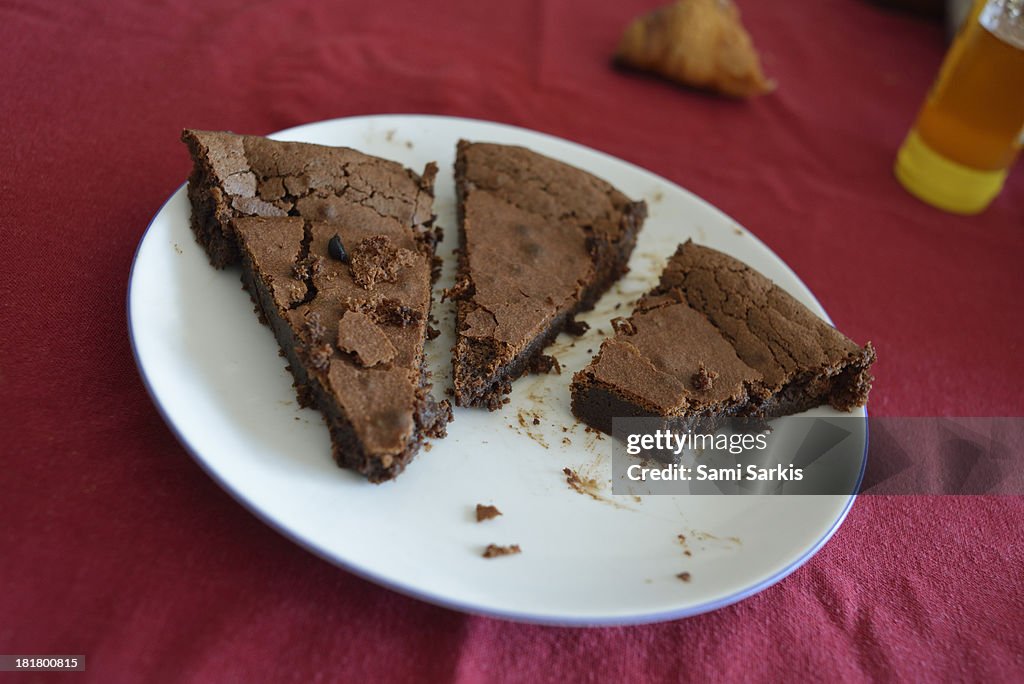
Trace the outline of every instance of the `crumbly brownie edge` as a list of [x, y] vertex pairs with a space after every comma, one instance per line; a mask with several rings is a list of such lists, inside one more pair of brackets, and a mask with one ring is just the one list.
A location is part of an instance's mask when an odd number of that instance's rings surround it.
[[608, 434], [612, 434], [613, 418], [658, 417], [658, 412], [644, 407], [634, 398], [627, 398], [625, 394], [596, 380], [591, 374], [584, 370], [575, 374], [570, 387], [571, 403], [571, 412], [588, 426]]
[[228, 225], [233, 213], [222, 192], [216, 183], [213, 171], [208, 158], [208, 151], [190, 129], [181, 133], [181, 139], [188, 147], [193, 163], [193, 168], [188, 180], [187, 191], [192, 209], [190, 221], [190, 226], [197, 241], [204, 249], [212, 266], [222, 269], [239, 261], [239, 251], [234, 238], [228, 236]]
[[610, 435], [613, 433], [613, 418], [664, 418], [666, 428], [686, 430], [690, 429], [713, 430], [726, 420], [735, 417], [748, 417], [747, 409], [750, 405], [747, 400], [704, 407], [698, 412], [666, 415], [649, 406], [641, 399], [594, 378], [587, 368], [575, 374], [570, 388], [571, 412], [587, 425]]
[[865, 404], [874, 378], [869, 369], [876, 359], [876, 353], [870, 342], [850, 354], [838, 364], [799, 374], [792, 378], [775, 394], [765, 398], [758, 399], [749, 414], [759, 418], [769, 419], [797, 413], [827, 404], [839, 411], [848, 412]]
[[873, 378], [868, 369], [877, 357], [873, 346], [868, 342], [864, 347], [851, 354], [840, 364], [800, 374], [792, 379], [778, 392], [770, 396], [764, 396], [762, 389], [754, 385], [747, 387], [747, 399], [737, 403], [706, 408], [695, 414], [666, 415], [644, 405], [643, 400], [628, 395], [617, 388], [597, 380], [585, 369], [575, 374], [570, 388], [572, 413], [586, 424], [608, 434], [612, 434], [612, 420], [616, 417], [658, 417], [666, 419], [668, 427], [687, 429], [697, 426], [711, 431], [727, 419], [737, 417], [765, 420], [798, 413], [826, 404], [840, 411], [847, 412], [866, 403]]
[[[447, 424], [454, 420], [451, 403], [448, 399], [436, 400], [431, 393], [433, 386], [431, 380], [432, 373], [428, 370], [425, 346], [430, 340], [430, 325], [434, 303], [433, 288], [441, 274], [443, 263], [436, 253], [437, 247], [444, 239], [444, 229], [436, 223], [437, 214], [431, 213], [429, 218], [412, 226], [421, 250], [426, 255], [431, 266], [430, 291], [430, 299], [424, 319], [424, 353], [420, 365], [420, 383], [417, 393], [417, 407], [414, 415], [417, 428], [414, 432], [415, 443], [413, 447], [412, 456], [418, 451], [425, 437], [442, 438], [447, 437]], [[410, 170], [405, 171], [415, 178], [421, 190], [429, 196], [432, 204], [435, 197], [434, 186], [438, 170], [437, 164], [432, 161], [426, 164], [422, 174], [416, 174]]]
[[281, 313], [261, 279], [257, 278], [248, 255], [240, 250], [242, 283], [255, 303], [258, 315], [269, 324], [287, 361], [300, 406], [316, 408], [322, 415], [330, 433], [333, 457], [340, 467], [353, 470], [362, 474], [371, 482], [377, 484], [393, 479], [399, 475], [418, 452], [426, 437], [440, 438], [446, 436], [446, 426], [452, 419], [451, 405], [446, 399], [438, 403], [430, 393], [431, 386], [425, 355], [420, 365], [420, 385], [416, 392], [415, 428], [402, 452], [394, 456], [391, 464], [387, 467], [377, 458], [366, 453], [342, 409], [333, 401], [322, 380], [318, 375], [309, 376], [307, 360], [300, 351], [304, 347], [289, 322]]

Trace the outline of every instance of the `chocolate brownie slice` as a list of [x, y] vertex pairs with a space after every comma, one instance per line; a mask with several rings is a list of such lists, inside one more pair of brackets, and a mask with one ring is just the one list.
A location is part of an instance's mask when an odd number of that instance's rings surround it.
[[877, 356], [870, 342], [862, 348], [819, 318], [767, 278], [740, 261], [721, 252], [686, 241], [670, 259], [657, 286], [640, 300], [629, 318], [613, 320], [616, 337], [606, 340], [590, 365], [575, 375], [571, 388], [573, 413], [592, 427], [611, 434], [613, 417], [655, 416], [668, 418], [684, 429], [697, 424], [709, 429], [732, 415], [763, 419], [796, 413], [826, 403], [843, 412], [865, 404], [873, 378], [868, 371]]
[[542, 352], [563, 330], [586, 330], [574, 323], [573, 314], [593, 307], [598, 298], [627, 271], [627, 264], [646, 213], [646, 203], [633, 201], [606, 182], [586, 172], [521, 147], [459, 141], [455, 168], [460, 244], [456, 285], [445, 294], [456, 300], [457, 338], [453, 353], [455, 404], [499, 409], [514, 380], [529, 370], [558, 370], [558, 362]]
[[429, 164], [422, 177], [395, 162], [363, 154], [353, 149], [294, 142], [275, 141], [263, 137], [238, 135], [232, 133], [184, 130], [180, 139], [188, 145], [194, 164], [187, 188], [192, 208], [191, 225], [197, 240], [207, 252], [212, 265], [221, 268], [239, 261], [238, 244], [231, 223], [232, 218], [250, 216], [276, 217], [300, 216], [313, 220], [335, 222], [345, 206], [357, 204], [413, 228], [426, 239], [435, 240], [440, 237], [432, 228], [432, 187], [437, 165]]
[[340, 206], [332, 224], [295, 217], [258, 217], [235, 219], [230, 227], [240, 249], [243, 282], [257, 304], [257, 310], [273, 330], [293, 375], [300, 405], [317, 407], [329, 428], [334, 458], [338, 465], [358, 471], [374, 483], [395, 478], [415, 455], [425, 437], [443, 437], [452, 415], [448, 401], [436, 402], [430, 395], [429, 373], [424, 369], [424, 350], [431, 299], [434, 244], [404, 223], [363, 204]]

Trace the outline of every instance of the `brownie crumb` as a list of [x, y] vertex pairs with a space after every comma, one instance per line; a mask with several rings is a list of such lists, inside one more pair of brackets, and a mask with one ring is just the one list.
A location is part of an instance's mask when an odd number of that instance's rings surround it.
[[422, 318], [422, 314], [418, 311], [406, 306], [397, 306], [388, 308], [375, 310], [375, 315], [378, 321], [383, 324], [392, 324], [401, 327], [407, 327], [411, 325], [418, 324]]
[[518, 424], [522, 427], [527, 427], [526, 417], [524, 415], [523, 411], [520, 410], [517, 415]]
[[324, 259], [319, 256], [311, 256], [297, 262], [293, 267], [293, 275], [300, 280], [306, 280], [321, 275], [324, 269]]
[[327, 343], [314, 346], [310, 349], [308, 354], [310, 363], [314, 368], [325, 373], [330, 365], [330, 361], [333, 354], [333, 349], [331, 345]]
[[420, 323], [423, 317], [422, 313], [394, 299], [385, 297], [369, 302], [360, 302], [348, 301], [349, 308], [367, 314], [377, 323], [383, 325], [395, 325], [401, 327], [406, 327]]
[[572, 335], [576, 336], [580, 336], [589, 331], [590, 327], [588, 323], [574, 319], [571, 319], [566, 326], [566, 331]]
[[693, 375], [691, 381], [694, 388], [699, 391], [707, 391], [712, 389], [714, 381], [719, 375], [717, 371], [709, 370], [701, 362], [698, 372]]
[[326, 330], [322, 323], [321, 317], [319, 312], [311, 312], [304, 317], [303, 328], [305, 332], [313, 342], [321, 342], [326, 334]]
[[440, 330], [432, 326], [427, 326], [426, 331], [426, 337], [429, 341], [435, 339], [440, 336], [441, 333]]
[[372, 289], [378, 282], [395, 282], [400, 269], [414, 264], [415, 254], [406, 248], [395, 248], [390, 238], [382, 235], [376, 235], [362, 240], [353, 249], [348, 261], [354, 282], [365, 289]]
[[478, 523], [484, 521], [503, 515], [501, 511], [496, 506], [477, 504], [475, 510], [476, 520]]
[[561, 374], [561, 369], [560, 365], [555, 356], [540, 354], [533, 357], [528, 365], [528, 372], [535, 374]]
[[501, 546], [490, 543], [482, 554], [484, 558], [494, 558], [503, 556], [519, 554], [521, 553], [521, 549], [518, 544], [514, 544], [506, 546]]
[[[307, 287], [304, 282], [294, 281], [286, 285], [285, 288], [289, 302], [298, 303], [305, 299], [308, 293]], [[265, 322], [265, 315], [261, 313], [261, 322]]]
[[468, 299], [475, 293], [475, 289], [472, 284], [468, 279], [464, 278], [459, 280], [450, 288], [446, 288], [442, 293], [442, 301], [448, 300], [457, 301]]
[[630, 336], [636, 334], [636, 329], [633, 323], [628, 318], [620, 317], [615, 317], [610, 322], [613, 329], [617, 334]]
[[568, 467], [564, 467], [562, 472], [566, 477], [566, 484], [575, 491], [581, 494], [585, 494], [593, 498], [598, 499], [594, 491], [598, 489], [597, 480], [590, 478], [583, 479], [576, 470]]
[[687, 583], [691, 581], [691, 574], [688, 572], [681, 572], [675, 576], [682, 581]]

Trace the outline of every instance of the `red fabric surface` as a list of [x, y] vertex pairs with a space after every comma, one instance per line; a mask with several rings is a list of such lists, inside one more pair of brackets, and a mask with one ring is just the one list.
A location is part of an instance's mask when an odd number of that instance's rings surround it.
[[1024, 282], [1024, 170], [1019, 168], [989, 212], [971, 219], [942, 214], [907, 195], [891, 177], [892, 158], [945, 53], [941, 28], [852, 0], [740, 3], [778, 92], [748, 105], [707, 97], [609, 69], [608, 57], [627, 19], [653, 4], [648, 1], [451, 2], [315, 0], [311, 2], [69, 3], [11, 0], [0, 4], [2, 149], [0, 413], [0, 653], [76, 653], [88, 656], [88, 673], [62, 675], [73, 681], [509, 681], [732, 679], [1024, 679], [1024, 504], [1019, 497], [861, 497], [833, 541], [791, 578], [737, 605], [697, 618], [652, 626], [584, 630], [532, 626], [464, 615], [406, 598], [362, 581], [297, 548], [245, 511], [211, 481], [176, 442], [144, 392], [129, 350], [124, 304], [130, 260], [149, 219], [186, 176], [190, 163], [177, 135], [183, 126], [259, 133], [338, 116], [399, 112], [448, 114], [504, 121], [573, 139], [649, 168], [707, 198], [748, 227], [793, 267], [848, 335], [876, 343], [880, 358], [870, 408], [875, 415], [1024, 415], [1021, 295]]

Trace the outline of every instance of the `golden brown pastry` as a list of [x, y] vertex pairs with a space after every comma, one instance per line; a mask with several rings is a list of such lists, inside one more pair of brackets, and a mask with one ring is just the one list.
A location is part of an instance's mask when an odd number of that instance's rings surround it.
[[740, 21], [739, 11], [732, 0], [678, 0], [633, 21], [625, 31], [616, 55], [617, 62], [642, 70], [651, 71], [688, 86], [710, 90], [733, 97], [744, 98], [769, 92], [776, 86], [764, 76], [750, 37]]

